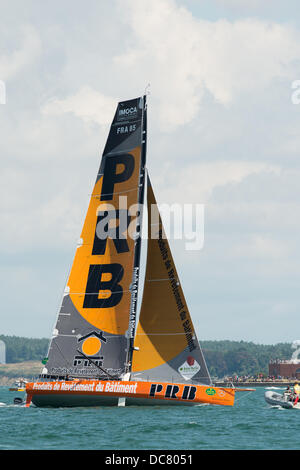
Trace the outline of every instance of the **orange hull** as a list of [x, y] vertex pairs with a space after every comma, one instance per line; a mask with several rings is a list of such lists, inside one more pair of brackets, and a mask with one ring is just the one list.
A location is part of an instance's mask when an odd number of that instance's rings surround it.
[[193, 405], [203, 403], [215, 404], [229, 406], [234, 406], [235, 389], [202, 385], [138, 381], [119, 381], [109, 380], [105, 381], [95, 380], [73, 380], [70, 381], [34, 382], [26, 384], [26, 389], [27, 397], [26, 406], [30, 406], [31, 402], [38, 406], [85, 406], [118, 405], [118, 398], [126, 398], [126, 404], [151, 404], [155, 405], [160, 404], [180, 404]]

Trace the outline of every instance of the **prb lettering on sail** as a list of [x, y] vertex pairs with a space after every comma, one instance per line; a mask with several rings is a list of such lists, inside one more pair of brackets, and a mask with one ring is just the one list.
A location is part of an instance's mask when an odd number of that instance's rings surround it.
[[[125, 372], [127, 360], [129, 320], [133, 321], [136, 315], [135, 306], [131, 308], [132, 297], [137, 292], [132, 292], [133, 272], [138, 268], [136, 251], [137, 245], [135, 238], [127, 235], [127, 231], [135, 232], [138, 218], [136, 213], [141, 196], [141, 185], [143, 181], [145, 153], [142, 149], [146, 107], [145, 98], [136, 99], [119, 103], [113, 120], [92, 194], [81, 234], [81, 245], [77, 248], [50, 347], [44, 373], [45, 378], [54, 378], [67, 375], [75, 377], [105, 378], [105, 373], [99, 375], [99, 370], [93, 363], [88, 361], [88, 356], [112, 376], [118, 378]], [[118, 129], [126, 124], [132, 130], [124, 135]], [[81, 350], [85, 357], [77, 353]]]

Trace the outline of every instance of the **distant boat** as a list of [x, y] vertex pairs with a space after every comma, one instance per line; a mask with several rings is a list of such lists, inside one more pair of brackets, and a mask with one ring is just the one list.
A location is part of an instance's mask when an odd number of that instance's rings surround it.
[[18, 396], [14, 397], [13, 403], [16, 405], [23, 405], [25, 404], [24, 393], [26, 390], [26, 385], [28, 382], [28, 381], [22, 378], [19, 378], [15, 383], [15, 387], [10, 387], [9, 390], [10, 391], [22, 392], [22, 397]]
[[[193, 325], [158, 209], [153, 189], [145, 168], [146, 158], [147, 119], [146, 96], [119, 103], [111, 126], [83, 227], [80, 243], [77, 248], [48, 352], [39, 380], [26, 384], [27, 406], [32, 403], [37, 406], [152, 405], [162, 404], [191, 405], [206, 403], [233, 406], [236, 389], [229, 387], [218, 387], [213, 385]], [[147, 191], [148, 223], [147, 260], [142, 302], [137, 328], [137, 306], [140, 275], [142, 212], [145, 191]], [[152, 225], [151, 208], [155, 210], [157, 218], [156, 224]]]
[[273, 390], [269, 390], [265, 392], [265, 401], [269, 404], [273, 406], [279, 406], [286, 409], [300, 409], [300, 403], [298, 400], [295, 404], [294, 396], [293, 398], [293, 393], [287, 393], [285, 392], [281, 394]]
[[26, 385], [28, 382], [28, 381], [22, 378], [15, 382], [15, 387], [13, 387], [9, 388], [9, 391], [15, 391], [24, 392], [26, 389]]

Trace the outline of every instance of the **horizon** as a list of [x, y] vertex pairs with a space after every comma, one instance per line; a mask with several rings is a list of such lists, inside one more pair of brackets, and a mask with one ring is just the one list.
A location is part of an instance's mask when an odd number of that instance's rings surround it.
[[[200, 347], [202, 342], [229, 342], [242, 343], [253, 344], [259, 346], [275, 346], [279, 344], [293, 344], [293, 341], [291, 342], [267, 343], [257, 343], [254, 341], [248, 340], [250, 341], [241, 340], [221, 339], [201, 339], [197, 338], [200, 344]], [[43, 340], [51, 341], [51, 337], [47, 338], [48, 337], [31, 337], [15, 335], [11, 335], [1, 334], [0, 332], [0, 338], [3, 337], [14, 337], [22, 339]]]

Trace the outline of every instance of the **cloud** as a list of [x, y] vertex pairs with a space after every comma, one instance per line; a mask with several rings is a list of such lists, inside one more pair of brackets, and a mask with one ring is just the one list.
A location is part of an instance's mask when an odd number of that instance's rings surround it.
[[171, 0], [154, 0], [151, 4], [145, 0], [141, 0], [137, 3], [130, 0], [121, 1], [125, 14], [125, 19], [130, 27], [133, 36], [127, 51], [119, 54], [114, 60], [129, 76], [132, 83], [137, 83], [137, 78], [145, 77], [145, 83], [150, 82], [154, 97], [159, 110], [160, 124], [166, 130], [174, 130], [177, 126], [189, 123], [196, 117], [206, 92], [210, 94], [215, 101], [224, 105], [230, 105], [240, 99], [241, 95], [267, 88], [273, 79], [295, 76], [295, 62], [300, 57], [299, 32], [288, 25], [267, 22], [256, 19], [245, 19], [232, 22], [225, 19], [214, 21], [207, 21], [193, 17], [191, 13]]
[[258, 258], [262, 259], [265, 258], [272, 258], [281, 259], [290, 255], [290, 249], [286, 241], [277, 240], [273, 238], [256, 234], [250, 237], [245, 244], [240, 243], [235, 246], [233, 250], [233, 255], [239, 257], [246, 258], [245, 257], [254, 259]]
[[[265, 288], [268, 294], [268, 312], [288, 298], [291, 305], [298, 306], [296, 280], [299, 276], [299, 153], [300, 108], [291, 103], [291, 83], [300, 77], [300, 31], [289, 22], [268, 21], [257, 3], [247, 1], [247, 11], [238, 0], [218, 1], [239, 13], [218, 17], [216, 2], [157, 0], [118, 0], [108, 3], [91, 0], [88, 9], [80, 2], [75, 2], [71, 11], [56, 0], [48, 5], [29, 0], [24, 8], [16, 10], [14, 4], [5, 6], [1, 26], [0, 79], [6, 81], [8, 96], [7, 105], [0, 106], [1, 142], [0, 204], [2, 213], [0, 240], [5, 269], [13, 263], [25, 269], [18, 276], [18, 291], [24, 305], [45, 305], [43, 324], [46, 334], [53, 321], [53, 312], [43, 299], [51, 293], [53, 302], [62, 287], [58, 276], [65, 274], [66, 268], [74, 253], [110, 124], [118, 101], [139, 96], [150, 81], [148, 125], [147, 164], [158, 203], [205, 203], [205, 237], [203, 250], [191, 253], [171, 242], [179, 272], [187, 291], [187, 298], [199, 322], [207, 305], [212, 321], [220, 312], [236, 326], [236, 338], [257, 339], [257, 325], [251, 326], [253, 309], [259, 318], [264, 305]], [[5, 289], [13, 323], [11, 331], [18, 322], [20, 335], [24, 327], [21, 300], [13, 310], [11, 300], [16, 288], [11, 270]], [[26, 297], [29, 283], [22, 284], [28, 267], [32, 281], [40, 280], [39, 287]], [[219, 324], [220, 337], [232, 334], [221, 318]], [[245, 331], [241, 311], [249, 317], [249, 331]], [[261, 331], [261, 335], [272, 341], [273, 331]], [[8, 11], [13, 28], [5, 26]], [[189, 10], [183, 6], [194, 3], [195, 11]], [[213, 325], [204, 335], [214, 335]], [[31, 321], [28, 306], [27, 326]], [[245, 17], [255, 12], [256, 18]]]
[[75, 94], [62, 99], [52, 98], [42, 106], [42, 113], [46, 115], [60, 115], [66, 113], [71, 113], [80, 118], [85, 122], [90, 123], [95, 123], [101, 126], [107, 126], [111, 122], [114, 110], [115, 110], [117, 99], [106, 96], [103, 94], [92, 89], [88, 86], [83, 86]]
[[[2, 25], [1, 30], [2, 48], [6, 41], [10, 44], [5, 50], [10, 49], [9, 52], [0, 52], [0, 68], [1, 80], [8, 80], [14, 77], [25, 67], [34, 63], [40, 55], [42, 50], [40, 38], [35, 28], [30, 25], [24, 25], [14, 31], [15, 35], [14, 41], [11, 41], [11, 32], [7, 27], [7, 29]], [[17, 39], [17, 44], [14, 43]]]
[[[216, 0], [216, 3], [226, 7], [242, 8], [245, 9], [245, 8], [256, 9], [260, 7], [262, 3], [261, 0]], [[264, 0], [265, 7], [266, 6], [271, 7], [272, 3], [274, 3], [274, 0]]]
[[162, 165], [160, 174], [157, 180], [157, 184], [160, 188], [160, 198], [167, 202], [178, 201], [178, 197], [181, 202], [197, 203], [204, 203], [209, 202], [214, 192], [218, 189], [231, 187], [231, 183], [242, 183], [237, 187], [243, 187], [243, 181], [250, 175], [257, 175], [267, 173], [276, 174], [280, 174], [280, 167], [256, 161], [229, 161], [224, 160], [220, 161], [208, 162], [199, 163], [195, 162], [180, 169], [180, 179], [184, 187], [183, 194], [178, 194], [178, 189], [176, 185], [164, 185], [163, 182], [169, 180], [170, 182], [178, 180], [178, 166], [174, 167], [170, 163]]

